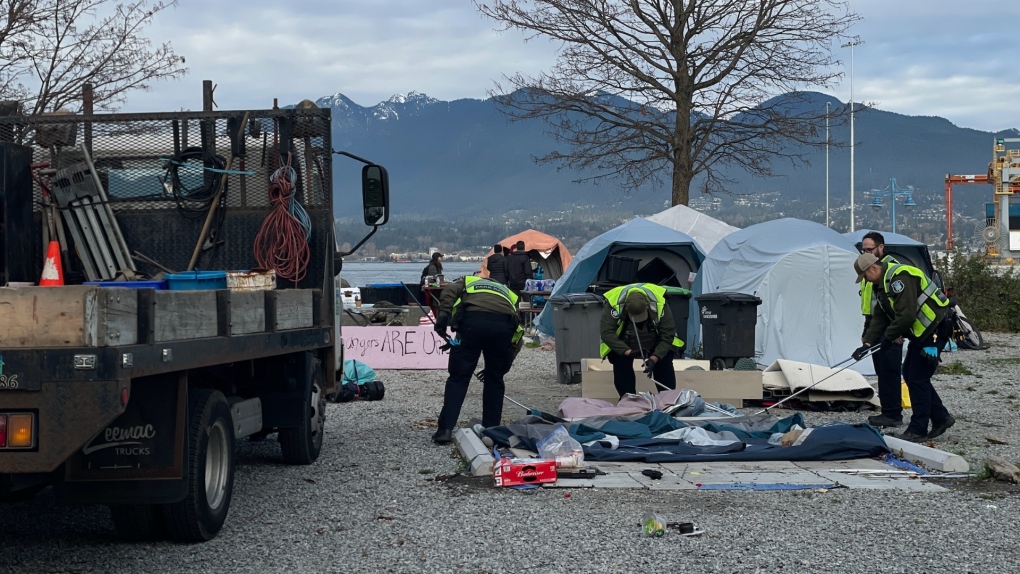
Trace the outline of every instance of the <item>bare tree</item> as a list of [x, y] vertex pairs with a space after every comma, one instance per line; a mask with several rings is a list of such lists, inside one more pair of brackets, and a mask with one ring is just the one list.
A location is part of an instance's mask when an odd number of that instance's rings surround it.
[[176, 54], [169, 43], [154, 45], [143, 33], [158, 13], [177, 4], [176, 0], [151, 2], [138, 0], [121, 3], [114, 0], [0, 0], [0, 98], [20, 101], [28, 114], [67, 109], [74, 112], [81, 111], [82, 86], [91, 83], [94, 91], [94, 105], [97, 110], [117, 110], [131, 90], [149, 90], [153, 80], [178, 78], [186, 73], [184, 58]]
[[736, 165], [755, 177], [773, 176], [773, 161], [783, 158], [797, 165], [807, 162], [798, 146], [820, 144], [816, 130], [826, 113], [801, 106], [809, 87], [827, 88], [841, 76], [831, 55], [832, 42], [840, 40], [858, 16], [839, 0], [499, 0], [488, 2], [475, 0], [476, 7], [502, 30], [517, 29], [529, 34], [529, 40], [544, 38], [560, 44], [557, 61], [552, 70], [532, 77], [517, 73], [492, 90], [506, 114], [515, 119], [543, 118], [551, 125], [556, 140], [570, 148], [535, 158], [595, 174], [577, 181], [619, 178], [631, 189], [662, 180], [660, 174], [671, 173], [672, 205], [688, 204], [692, 179], [701, 176], [705, 193], [722, 191], [729, 182], [722, 168]]

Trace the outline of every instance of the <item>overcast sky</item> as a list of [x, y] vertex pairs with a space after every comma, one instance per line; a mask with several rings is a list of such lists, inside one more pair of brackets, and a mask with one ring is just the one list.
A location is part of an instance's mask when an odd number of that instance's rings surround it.
[[[359, 104], [368, 107], [399, 93], [418, 91], [439, 99], [484, 98], [495, 80], [518, 71], [532, 74], [548, 69], [555, 60], [555, 46], [539, 38], [526, 44], [520, 34], [493, 32], [493, 23], [480, 17], [470, 0], [307, 0], [297, 3], [262, 0], [179, 0], [180, 6], [160, 14], [148, 34], [155, 41], [170, 41], [178, 53], [186, 57], [190, 73], [183, 80], [157, 84], [152, 92], [132, 94], [124, 111], [157, 111], [201, 108], [201, 81], [208, 78], [218, 85], [216, 100], [222, 109], [271, 107], [274, 96], [283, 105], [341, 92]], [[1020, 3], [985, 0], [850, 0], [851, 8], [864, 18], [851, 30], [865, 43], [854, 50], [854, 100], [869, 102], [881, 109], [909, 115], [943, 116], [959, 126], [991, 131], [1020, 126], [1020, 83], [1013, 27], [1020, 21]], [[850, 100], [850, 50], [834, 47], [845, 68], [843, 83], [828, 92], [843, 101]]]

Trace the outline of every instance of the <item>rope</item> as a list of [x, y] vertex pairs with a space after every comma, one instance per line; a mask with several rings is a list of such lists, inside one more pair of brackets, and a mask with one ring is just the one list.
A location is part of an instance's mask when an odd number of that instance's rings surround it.
[[[197, 169], [199, 174], [202, 170], [219, 171], [225, 169], [226, 163], [222, 156], [214, 155], [210, 166], [202, 165], [203, 153], [201, 147], [189, 147], [165, 161], [166, 172], [163, 179], [164, 183], [169, 181], [171, 185], [171, 190], [179, 211], [184, 218], [195, 219], [203, 217], [211, 206], [219, 182], [219, 178], [210, 178], [209, 183], [193, 188], [188, 188], [182, 182], [179, 171], [181, 167], [193, 170]], [[226, 185], [220, 197], [220, 207], [224, 206], [227, 193]], [[216, 229], [222, 221], [222, 214], [216, 222]], [[195, 177], [196, 172], [188, 172], [191, 177]]]
[[310, 257], [309, 241], [311, 237], [311, 225], [307, 213], [294, 196], [297, 178], [296, 172], [291, 166], [291, 155], [287, 154], [286, 163], [272, 174], [268, 191], [269, 200], [273, 208], [265, 220], [255, 240], [254, 255], [259, 266], [266, 269], [274, 269], [279, 276], [293, 281], [295, 286], [305, 277]]

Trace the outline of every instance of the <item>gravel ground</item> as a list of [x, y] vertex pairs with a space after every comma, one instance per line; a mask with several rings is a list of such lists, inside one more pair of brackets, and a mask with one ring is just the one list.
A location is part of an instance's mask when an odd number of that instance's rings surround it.
[[[465, 465], [452, 447], [436, 447], [429, 441], [440, 405], [445, 372], [382, 372], [387, 394], [383, 401], [330, 405], [325, 454], [311, 467], [284, 467], [275, 441], [241, 442], [233, 503], [227, 524], [215, 540], [199, 545], [122, 543], [115, 538], [105, 507], [56, 506], [47, 491], [29, 502], [0, 506], [0, 563], [4, 572], [518, 572], [650, 572], [657, 568], [703, 572], [889, 572], [1010, 571], [1020, 566], [1016, 545], [1019, 502], [1017, 486], [978, 480], [941, 480], [953, 489], [936, 495], [870, 490], [816, 492], [652, 491], [598, 489], [517, 491], [492, 488], [487, 481], [459, 476]], [[962, 455], [977, 469], [992, 455], [1020, 462], [1019, 386], [1020, 336], [988, 334], [989, 350], [950, 354], [947, 362], [960, 361], [973, 375], [938, 375], [936, 385], [959, 422], [936, 446]], [[530, 406], [550, 410], [579, 387], [557, 385], [553, 352], [525, 348], [508, 378], [508, 394]], [[699, 538], [685, 538], [670, 532], [663, 538], [643, 538], [637, 525], [642, 512], [655, 508], [669, 521], [694, 521], [707, 532]], [[805, 413], [810, 424], [833, 420], [862, 422], [871, 412], [852, 413]], [[461, 420], [480, 416], [480, 385], [470, 392]], [[509, 404], [505, 410], [507, 420], [521, 413]], [[993, 444], [987, 437], [1009, 444]]]

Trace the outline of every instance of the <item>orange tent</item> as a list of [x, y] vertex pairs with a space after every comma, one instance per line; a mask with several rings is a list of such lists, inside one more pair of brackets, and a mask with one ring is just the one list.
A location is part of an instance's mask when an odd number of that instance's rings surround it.
[[[545, 279], [559, 279], [573, 258], [564, 244], [560, 240], [534, 229], [530, 229], [508, 237], [499, 242], [500, 246], [511, 247], [521, 240], [525, 242], [525, 248], [532, 261], [542, 266]], [[483, 260], [479, 274], [480, 278], [489, 276], [486, 266], [486, 262], [489, 256], [493, 254], [494, 250], [490, 249]]]

